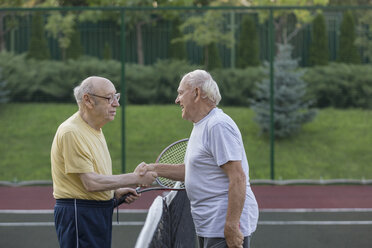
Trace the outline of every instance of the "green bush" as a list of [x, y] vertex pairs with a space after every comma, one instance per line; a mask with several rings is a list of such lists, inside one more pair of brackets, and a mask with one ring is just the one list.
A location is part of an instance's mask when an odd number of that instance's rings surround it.
[[[7, 103], [9, 100], [8, 93], [9, 95], [9, 90], [6, 89], [6, 81], [0, 81], [0, 104], [3, 103]], [[0, 73], [1, 75], [1, 71], [0, 69]]]
[[[24, 55], [16, 55], [9, 53], [0, 53], [0, 67], [3, 67], [1, 78], [7, 81], [7, 88], [10, 92], [9, 97], [14, 102], [43, 102], [48, 101], [69, 102], [73, 101], [72, 89], [86, 77], [94, 75], [109, 78], [114, 84], [118, 90], [121, 90], [121, 66], [120, 62], [113, 60], [105, 60], [104, 62], [96, 58], [88, 57], [84, 57], [74, 60], [71, 59], [63, 62], [48, 60], [41, 61], [32, 59], [27, 60]], [[136, 64], [126, 64], [126, 102], [136, 104], [163, 103], [169, 103], [174, 101], [179, 82], [182, 76], [186, 73], [197, 68], [196, 66], [191, 66], [187, 62], [178, 60], [160, 60], [152, 66], [144, 66]]]
[[126, 82], [128, 103], [137, 104], [167, 104], [171, 103], [175, 100], [179, 83], [183, 75], [190, 71], [197, 69], [197, 67], [189, 64], [185, 61], [179, 60], [159, 60], [152, 66], [146, 66], [135, 64], [128, 64], [126, 67]]
[[188, 64], [186, 61], [178, 60], [159, 60], [153, 65], [154, 73], [153, 78], [156, 79], [155, 96], [155, 103], [168, 104], [173, 102], [177, 96], [177, 91], [180, 81], [185, 74], [189, 72], [198, 68], [197, 66]]
[[119, 85], [120, 81], [120, 63], [112, 60], [104, 63], [97, 59], [89, 57], [85, 57], [75, 60], [68, 60], [64, 62], [49, 60], [44, 60], [26, 59], [26, 54], [16, 55], [4, 52], [0, 54], [0, 66], [2, 70], [1, 80], [7, 81], [7, 88], [10, 92], [9, 96], [12, 102], [44, 102], [49, 101], [68, 102], [73, 101], [72, 89], [84, 79], [89, 76], [94, 75], [110, 78], [114, 84]]
[[221, 104], [227, 106], [249, 106], [250, 100], [254, 97], [255, 83], [261, 80], [265, 77], [264, 69], [260, 67], [248, 67], [244, 69], [233, 69], [215, 70], [211, 71], [211, 74], [219, 86], [221, 95], [222, 97]]
[[60, 87], [60, 82], [63, 78], [64, 72], [64, 68], [62, 68], [61, 64], [54, 61], [42, 60], [44, 61], [32, 59], [27, 60], [25, 54], [21, 55], [14, 55], [7, 53], [2, 53], [0, 57], [0, 67], [2, 67], [2, 71], [1, 80], [7, 81], [7, 88], [10, 92], [9, 96], [12, 101], [28, 101], [49, 100], [57, 99], [64, 96], [63, 88]]
[[318, 66], [308, 70], [304, 75], [304, 79], [308, 84], [308, 89], [311, 94], [316, 97], [316, 106], [322, 108], [326, 107], [345, 108], [361, 108], [372, 109], [372, 72], [370, 69], [370, 65], [357, 65], [337, 63], [333, 63], [328, 66]]
[[[91, 57], [82, 57], [76, 60], [71, 60], [62, 61], [26, 59], [26, 54], [16, 55], [4, 51], [0, 56], [0, 65], [1, 71], [0, 82], [7, 82], [1, 89], [8, 93], [7, 96], [11, 102], [74, 102], [72, 89], [85, 78], [93, 75], [106, 77], [110, 79], [119, 91], [121, 90], [121, 65], [119, 61], [113, 60], [101, 60]], [[367, 65], [334, 64], [326, 66], [309, 68], [304, 77], [308, 85], [308, 91], [315, 100], [316, 107], [328, 107], [347, 108], [351, 107], [366, 108], [372, 108], [371, 98], [372, 92], [372, 72]], [[121, 98], [130, 104], [159, 104], [172, 103], [176, 96], [176, 91], [181, 77], [188, 72], [204, 66], [191, 65], [181, 60], [159, 60], [153, 65], [126, 64], [125, 79], [125, 97]], [[261, 67], [248, 67], [244, 69], [215, 69], [210, 72], [220, 87], [222, 98], [221, 104], [227, 106], [249, 106], [250, 99], [254, 98], [255, 83], [268, 77]]]

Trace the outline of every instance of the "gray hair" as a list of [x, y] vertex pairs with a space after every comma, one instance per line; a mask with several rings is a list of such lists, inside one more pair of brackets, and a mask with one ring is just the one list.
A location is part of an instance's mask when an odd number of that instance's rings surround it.
[[83, 99], [84, 94], [91, 93], [93, 88], [93, 77], [88, 77], [79, 84], [81, 85], [76, 86], [73, 91], [74, 91], [74, 94], [76, 102], [79, 104], [82, 102], [82, 97]]
[[218, 105], [221, 99], [221, 97], [217, 83], [213, 80], [212, 76], [207, 72], [203, 70], [198, 69], [188, 73], [184, 75], [181, 81], [186, 83], [192, 87], [193, 89], [197, 87], [201, 89], [204, 94], [203, 98], [208, 98], [213, 104]]

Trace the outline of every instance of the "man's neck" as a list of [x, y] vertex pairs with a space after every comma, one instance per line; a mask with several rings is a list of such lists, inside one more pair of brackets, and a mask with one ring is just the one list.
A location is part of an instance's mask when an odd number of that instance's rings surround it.
[[98, 131], [102, 130], [101, 129], [101, 125], [100, 127], [99, 123], [95, 122], [93, 118], [89, 115], [87, 111], [83, 111], [79, 110], [79, 113], [81, 117], [89, 126]]
[[217, 105], [206, 104], [202, 104], [198, 110], [198, 112], [194, 121], [192, 122], [196, 123], [203, 119], [203, 118], [209, 114], [211, 110], [213, 110], [216, 106]]

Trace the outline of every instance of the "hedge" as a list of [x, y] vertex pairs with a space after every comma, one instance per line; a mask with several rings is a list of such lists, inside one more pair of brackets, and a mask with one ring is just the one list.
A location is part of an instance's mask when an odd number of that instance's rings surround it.
[[[74, 102], [72, 89], [85, 78], [92, 75], [107, 77], [114, 83], [118, 91], [120, 90], [121, 65], [119, 61], [113, 60], [101, 60], [91, 57], [82, 57], [76, 60], [59, 61], [27, 59], [25, 54], [15, 55], [4, 51], [0, 56], [0, 82], [5, 82], [5, 90], [9, 92], [8, 96], [11, 102]], [[305, 69], [304, 79], [307, 83], [309, 97], [313, 99], [315, 107], [356, 108], [372, 109], [372, 72], [369, 65], [355, 65], [334, 63], [327, 66], [319, 66]], [[197, 65], [191, 65], [182, 60], [159, 60], [153, 65], [126, 64], [125, 77], [125, 85], [126, 103], [131, 104], [164, 104], [173, 103], [175, 99], [179, 82], [184, 74], [195, 69], [204, 67]], [[248, 106], [254, 96], [255, 88], [257, 84], [267, 77], [262, 67], [248, 67], [244, 69], [215, 69], [210, 72], [219, 86], [222, 97], [221, 104], [231, 106]]]

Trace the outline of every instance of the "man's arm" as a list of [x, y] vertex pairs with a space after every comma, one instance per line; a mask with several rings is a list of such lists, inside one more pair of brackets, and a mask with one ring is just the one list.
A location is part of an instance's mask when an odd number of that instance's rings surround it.
[[171, 179], [175, 181], [184, 181], [185, 175], [185, 164], [166, 164], [158, 163], [154, 164], [154, 163], [149, 164], [141, 164], [136, 167], [135, 172], [138, 172], [142, 177], [148, 171], [155, 171], [158, 176], [167, 178]]
[[225, 227], [224, 231], [226, 242], [229, 247], [242, 247], [244, 239], [243, 235], [239, 227], [239, 223], [242, 211], [244, 206], [246, 190], [246, 177], [242, 168], [241, 161], [230, 161], [220, 167], [225, 172], [229, 179], [228, 202], [228, 206], [227, 210]]
[[104, 175], [98, 174], [94, 172], [84, 173], [78, 174], [85, 188], [90, 192], [112, 190], [120, 188], [140, 185], [149, 185], [154, 181], [157, 176], [156, 172], [151, 172], [141, 175], [137, 172], [117, 175]]

